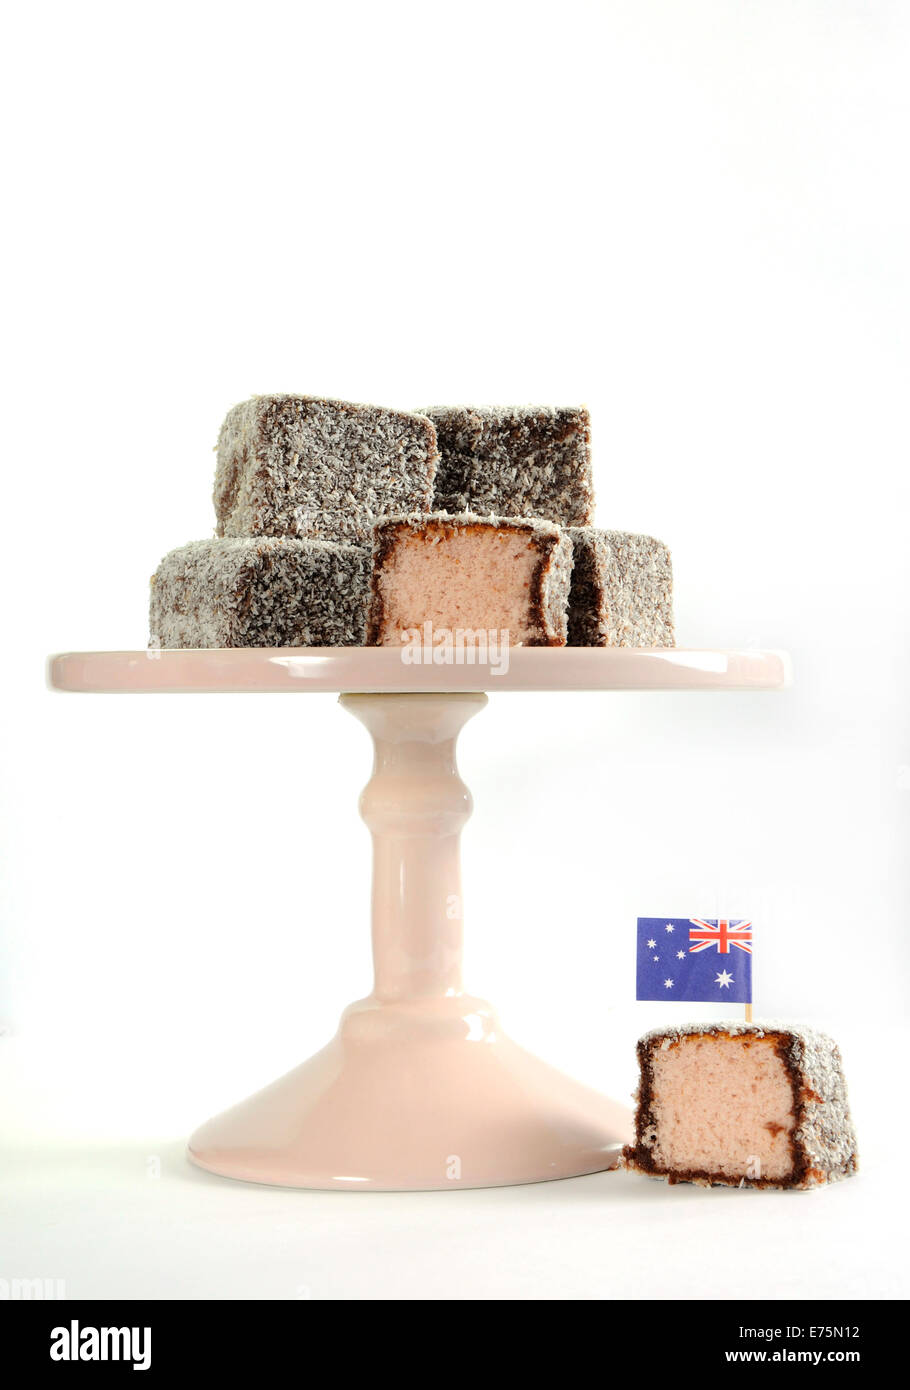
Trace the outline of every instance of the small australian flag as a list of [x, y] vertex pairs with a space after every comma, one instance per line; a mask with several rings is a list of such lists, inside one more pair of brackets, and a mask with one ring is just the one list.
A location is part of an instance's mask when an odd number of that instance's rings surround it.
[[752, 1003], [752, 965], [753, 931], [751, 922], [739, 919], [703, 919], [637, 918], [637, 967], [636, 1000], [673, 1000]]

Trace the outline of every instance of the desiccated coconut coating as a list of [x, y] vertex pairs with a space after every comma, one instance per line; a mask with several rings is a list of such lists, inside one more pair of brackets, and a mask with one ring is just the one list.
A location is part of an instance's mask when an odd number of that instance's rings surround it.
[[593, 520], [594, 504], [590, 450], [590, 419], [585, 407], [434, 407], [424, 412], [436, 426], [440, 455], [434, 491], [434, 509], [450, 512], [548, 519], [564, 526], [585, 526]]
[[438, 455], [435, 430], [426, 417], [406, 412], [313, 397], [283, 394], [258, 396], [231, 408], [222, 426], [218, 443], [214, 499], [218, 536], [282, 536], [367, 543], [374, 518], [383, 514], [430, 508]]
[[[857, 1148], [840, 1052], [833, 1039], [810, 1028], [774, 1023], [732, 1023], [672, 1025], [647, 1032], [637, 1044], [640, 1073], [635, 1122], [635, 1142], [623, 1150], [622, 1166], [674, 1183], [686, 1181], [706, 1186], [721, 1185], [779, 1189], [809, 1189], [849, 1176], [857, 1170]], [[700, 1124], [716, 1145], [717, 1132], [730, 1122], [720, 1101], [742, 1108], [753, 1107], [748, 1136], [742, 1127], [744, 1148], [764, 1126], [783, 1155], [771, 1172], [749, 1169], [746, 1153], [725, 1152], [723, 1163], [715, 1156], [713, 1167], [668, 1160], [661, 1150], [675, 1146], [681, 1154], [693, 1138], [686, 1139], [682, 1125], [694, 1133]], [[741, 1043], [741, 1057], [733, 1067], [738, 1080], [731, 1096], [711, 1092], [710, 1056], [702, 1052], [685, 1079], [683, 1095], [674, 1097], [661, 1066], [668, 1054], [688, 1043], [710, 1048], [712, 1044], [734, 1049]], [[761, 1048], [777, 1068], [777, 1078], [772, 1078], [783, 1103], [776, 1120], [763, 1110], [760, 1088], [749, 1074], [751, 1050]], [[669, 1144], [664, 1131], [672, 1132]]]
[[567, 530], [575, 551], [570, 595], [568, 646], [672, 647], [675, 643], [672, 601], [672, 569], [669, 549], [661, 542], [649, 536], [587, 527]]
[[150, 634], [152, 643], [163, 648], [356, 646], [364, 643], [369, 571], [369, 550], [331, 542], [278, 538], [224, 538], [192, 542], [166, 555], [151, 581]]
[[567, 605], [572, 562], [572, 545], [557, 525], [528, 518], [480, 517], [469, 512], [458, 515], [438, 514], [383, 518], [374, 528], [367, 644], [399, 644], [403, 633], [422, 631], [427, 623], [439, 633], [506, 633], [508, 645], [564, 646], [567, 634]]

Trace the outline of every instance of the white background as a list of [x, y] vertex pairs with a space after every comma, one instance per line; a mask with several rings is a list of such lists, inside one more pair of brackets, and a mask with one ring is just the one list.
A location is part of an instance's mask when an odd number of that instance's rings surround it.
[[[96, 3], [21, 6], [9, 17], [1, 94], [7, 131], [2, 591], [4, 598], [2, 882], [0, 1277], [64, 1278], [69, 1295], [540, 1298], [906, 1295], [903, 1091], [893, 1063], [907, 1044], [908, 607], [907, 292], [910, 11], [896, 0], [476, 4]], [[468, 985], [495, 1001], [512, 1035], [565, 1069], [619, 1096], [632, 1091], [636, 1034], [693, 1008], [633, 1003], [635, 916], [731, 913], [757, 920], [757, 1011], [829, 1027], [842, 1042], [864, 1158], [862, 1177], [812, 1196], [701, 1192], [611, 1175], [512, 1191], [398, 1196], [293, 1193], [219, 1182], [184, 1165], [181, 1140], [198, 1122], [292, 1066], [327, 1040], [346, 1001], [368, 991], [368, 838], [355, 804], [370, 767], [367, 735], [328, 697], [64, 697], [42, 688], [48, 650], [144, 646], [148, 578], [165, 549], [211, 533], [212, 450], [224, 410], [251, 392], [314, 392], [409, 407], [447, 401], [585, 401], [592, 411], [599, 523], [657, 534], [673, 547], [680, 645], [773, 645], [793, 652], [796, 685], [784, 695], [499, 695], [462, 735], [461, 767], [477, 805], [464, 840]]]

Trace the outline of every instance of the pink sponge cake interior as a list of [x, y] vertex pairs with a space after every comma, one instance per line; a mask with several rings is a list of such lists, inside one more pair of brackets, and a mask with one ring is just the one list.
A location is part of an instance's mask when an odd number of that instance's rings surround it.
[[656, 1165], [669, 1171], [700, 1170], [740, 1180], [752, 1157], [754, 1168], [770, 1179], [779, 1179], [791, 1174], [790, 1136], [795, 1125], [791, 1085], [773, 1039], [694, 1035], [664, 1050], [657, 1048], [652, 1059], [652, 1103], [660, 1109], [661, 1121], [651, 1153]]
[[381, 520], [374, 529], [373, 565], [368, 643], [379, 645], [400, 645], [408, 633], [423, 632], [429, 623], [434, 632], [477, 633], [506, 633], [508, 645], [566, 645], [568, 596], [572, 562], [572, 544], [557, 525], [529, 519], [480, 518], [470, 514], [432, 514]]
[[833, 1040], [811, 1030], [769, 1025], [708, 1024], [658, 1030], [639, 1041], [640, 1080], [635, 1144], [624, 1152], [625, 1166], [675, 1182], [768, 1187], [810, 1187], [849, 1175], [856, 1167], [856, 1141], [850, 1119], [840, 1055]]

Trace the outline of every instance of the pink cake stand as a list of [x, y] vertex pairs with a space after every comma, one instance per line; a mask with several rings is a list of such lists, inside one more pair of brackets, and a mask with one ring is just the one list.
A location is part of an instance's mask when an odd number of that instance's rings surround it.
[[489, 692], [567, 690], [753, 690], [782, 688], [788, 681], [787, 658], [780, 653], [742, 650], [522, 649], [510, 651], [507, 671], [488, 664], [406, 666], [398, 649], [195, 650], [73, 653], [50, 658], [49, 683], [61, 692], [341, 692], [341, 704], [365, 724], [374, 739], [374, 768], [359, 805], [373, 838], [372, 934], [375, 980], [372, 994], [345, 1009], [337, 1033], [323, 1050], [263, 1090], [201, 1126], [189, 1141], [189, 1156], [204, 1169], [237, 1179], [305, 1188], [439, 1189], [515, 1184], [580, 1175], [612, 1167], [630, 1131], [628, 1109], [562, 1075], [506, 1037], [490, 1004], [462, 990], [462, 938], [459, 839], [473, 803], [456, 767], [455, 744], [462, 725], [486, 704]]

